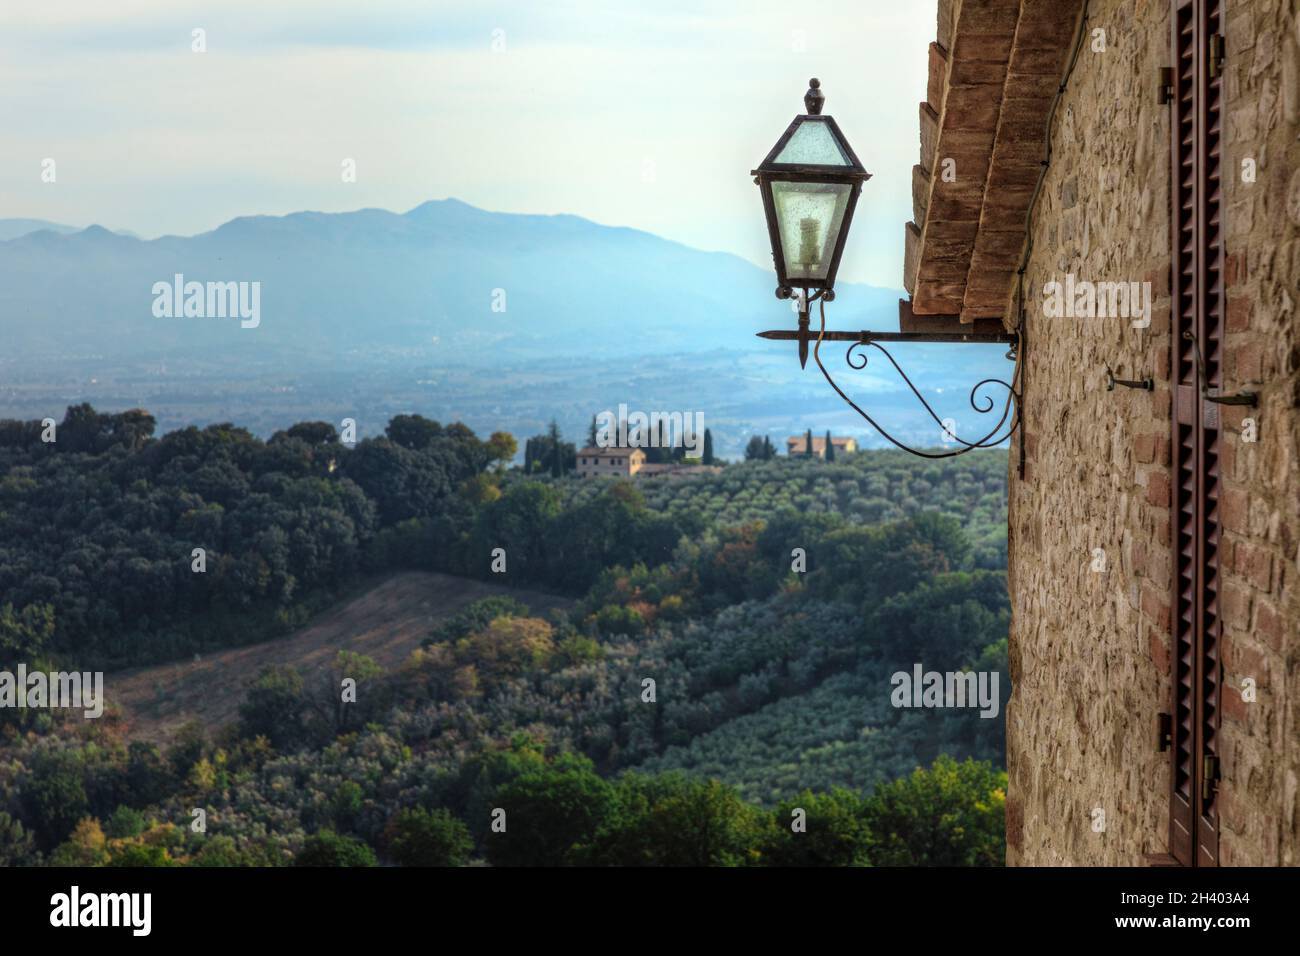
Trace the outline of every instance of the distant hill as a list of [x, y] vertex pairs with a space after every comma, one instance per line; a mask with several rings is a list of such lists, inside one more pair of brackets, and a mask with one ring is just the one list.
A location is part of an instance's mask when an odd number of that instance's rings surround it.
[[8, 219], [0, 219], [0, 241], [5, 241], [43, 230], [61, 234], [75, 233], [79, 231], [78, 227], [37, 219], [12, 218]]
[[[187, 352], [213, 357], [213, 349], [290, 349], [297, 361], [420, 349], [445, 360], [492, 363], [504, 354], [522, 358], [580, 354], [584, 360], [648, 353], [676, 353], [735, 346], [762, 328], [794, 323], [787, 306], [774, 299], [772, 273], [734, 255], [700, 251], [638, 230], [605, 226], [571, 215], [525, 215], [489, 212], [449, 199], [425, 203], [401, 215], [375, 208], [336, 214], [310, 212], [237, 218], [206, 234], [143, 241], [95, 226], [75, 232], [52, 223], [29, 229], [6, 219], [0, 242], [0, 331], [12, 348], [32, 353], [116, 356], [160, 353], [180, 358]], [[178, 272], [188, 281], [260, 281], [260, 327], [247, 330], [231, 319], [154, 317], [153, 283], [171, 281]], [[839, 327], [896, 328], [897, 291], [844, 284], [833, 309]]]
[[[0, 220], [0, 241], [6, 241], [42, 231], [48, 231], [63, 235], [81, 232], [82, 228], [40, 219], [10, 218]], [[136, 234], [128, 230], [113, 230], [116, 234], [131, 238], [139, 238]]]

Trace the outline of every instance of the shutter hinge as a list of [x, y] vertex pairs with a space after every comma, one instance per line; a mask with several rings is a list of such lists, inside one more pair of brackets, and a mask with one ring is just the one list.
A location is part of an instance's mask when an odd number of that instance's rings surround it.
[[1217, 788], [1219, 766], [1217, 757], [1209, 754], [1204, 754], [1202, 762], [1202, 801], [1208, 801]]
[[1214, 34], [1209, 37], [1209, 75], [1213, 78], [1221, 75], [1223, 63], [1225, 58], [1224, 45], [1224, 38], [1222, 34]]
[[1157, 748], [1158, 752], [1164, 752], [1168, 750], [1172, 744], [1172, 714], [1162, 712], [1157, 714]]
[[1159, 69], [1158, 100], [1158, 104], [1165, 105], [1171, 102], [1173, 98], [1174, 72], [1172, 68], [1167, 67]]

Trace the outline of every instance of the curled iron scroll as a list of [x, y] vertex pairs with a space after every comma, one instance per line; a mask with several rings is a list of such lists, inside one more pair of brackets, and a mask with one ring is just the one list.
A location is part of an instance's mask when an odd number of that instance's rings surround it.
[[893, 445], [921, 457], [936, 459], [954, 457], [978, 448], [990, 448], [1002, 443], [1015, 433], [1020, 424], [1019, 395], [1013, 384], [1019, 381], [1021, 366], [1021, 357], [1017, 348], [1008, 353], [1008, 358], [1014, 358], [1016, 364], [1011, 383], [997, 378], [985, 378], [972, 387], [969, 400], [972, 408], [979, 414], [990, 414], [996, 405], [994, 399], [986, 394], [980, 395], [980, 389], [988, 384], [1006, 389], [1007, 397], [999, 420], [987, 434], [975, 441], [967, 441], [952, 433], [945, 425], [886, 348], [877, 341], [859, 341], [850, 344], [845, 355], [846, 364], [853, 370], [866, 369], [868, 362], [867, 347], [878, 349], [886, 358], [904, 381], [930, 417], [945, 433], [964, 448], [943, 452], [928, 452], [912, 448], [892, 436], [842, 390], [820, 360], [820, 349], [825, 329], [824, 303], [820, 312], [820, 329], [813, 353], [817, 366], [836, 393], [865, 420]]

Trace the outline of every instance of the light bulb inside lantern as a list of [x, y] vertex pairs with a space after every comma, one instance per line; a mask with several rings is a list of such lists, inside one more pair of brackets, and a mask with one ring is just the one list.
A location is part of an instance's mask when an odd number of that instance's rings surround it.
[[800, 219], [800, 247], [799, 260], [802, 265], [809, 267], [820, 263], [820, 245], [818, 238], [820, 231], [820, 221], [814, 217], [805, 217]]

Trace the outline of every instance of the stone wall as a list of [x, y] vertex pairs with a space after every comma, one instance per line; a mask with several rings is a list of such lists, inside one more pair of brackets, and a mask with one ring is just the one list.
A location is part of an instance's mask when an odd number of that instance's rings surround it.
[[[1025, 277], [1026, 327], [1023, 481], [1017, 477], [1020, 447], [1010, 455], [1009, 582], [1013, 611], [1009, 659], [1014, 691], [1008, 710], [1008, 864], [1143, 864], [1168, 852], [1169, 755], [1156, 749], [1157, 713], [1169, 710], [1171, 553], [1170, 502], [1170, 107], [1157, 104], [1157, 70], [1171, 65], [1169, 3], [1164, 0], [1091, 0], [1086, 41], [1052, 125], [1053, 157], [1031, 226], [1034, 248]], [[1224, 390], [1260, 393], [1258, 409], [1224, 408], [1221, 584], [1225, 669], [1220, 758], [1221, 861], [1225, 864], [1300, 864], [1297, 788], [1300, 754], [1300, 318], [1300, 0], [1227, 0], [1226, 79], [1227, 321]], [[1081, 281], [1150, 281], [1154, 308], [1150, 328], [1137, 329], [1125, 318], [1051, 318], [1044, 314], [1044, 284], [1071, 274]], [[1154, 378], [1155, 391], [1104, 388], [1107, 364], [1119, 379]], [[1238, 690], [1247, 676], [1257, 681], [1257, 701], [1245, 702]], [[1243, 182], [1243, 159], [1255, 162], [1256, 182]], [[1093, 50], [1097, 29], [1105, 29], [1105, 50]], [[1246, 416], [1255, 419], [1257, 441], [1250, 438]]]

